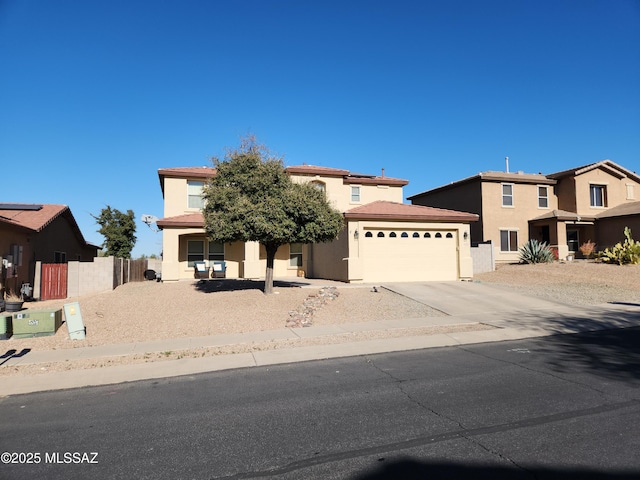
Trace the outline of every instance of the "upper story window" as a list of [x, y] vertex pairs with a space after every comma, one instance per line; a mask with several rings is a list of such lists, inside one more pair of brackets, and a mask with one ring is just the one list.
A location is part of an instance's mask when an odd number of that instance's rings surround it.
[[541, 208], [547, 208], [549, 207], [548, 196], [548, 187], [544, 186], [538, 186], [538, 207]]
[[315, 188], [324, 193], [326, 193], [326, 185], [324, 182], [320, 181], [313, 181], [309, 183]]
[[590, 187], [590, 207], [606, 207], [607, 203], [606, 186], [604, 185], [599, 185], [592, 184]]
[[188, 208], [197, 208], [202, 209], [204, 206], [204, 198], [203, 194], [204, 182], [192, 181], [187, 181], [188, 199]]
[[361, 188], [360, 186], [352, 185], [351, 188], [351, 202], [354, 203], [359, 203], [361, 200]]
[[513, 184], [502, 184], [502, 206], [508, 206], [510, 207], [514, 205], [513, 200]]

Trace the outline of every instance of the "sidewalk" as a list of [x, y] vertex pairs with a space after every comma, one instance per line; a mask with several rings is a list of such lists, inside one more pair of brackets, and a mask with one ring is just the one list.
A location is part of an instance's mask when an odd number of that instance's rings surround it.
[[[328, 340], [327, 344], [255, 351], [197, 358], [185, 358], [88, 369], [36, 374], [13, 374], [0, 377], [1, 385], [0, 396], [118, 383], [146, 379], [162, 378], [231, 369], [292, 363], [297, 362], [439, 347], [530, 338], [559, 334], [636, 327], [640, 326], [640, 304], [609, 304], [579, 308], [571, 306], [545, 304], [544, 308], [458, 314], [444, 317], [433, 317], [282, 329], [249, 333], [183, 338], [159, 341], [43, 351], [30, 351], [22, 356], [19, 352], [0, 358], [0, 369], [17, 365], [42, 364], [127, 355], [172, 352], [208, 347], [250, 344], [254, 342], [324, 338]], [[495, 328], [425, 335], [420, 333], [425, 327], [481, 324]], [[364, 332], [375, 332], [379, 338], [345, 343], [330, 343], [331, 337]], [[399, 329], [415, 330], [416, 334], [394, 337], [393, 332]]]

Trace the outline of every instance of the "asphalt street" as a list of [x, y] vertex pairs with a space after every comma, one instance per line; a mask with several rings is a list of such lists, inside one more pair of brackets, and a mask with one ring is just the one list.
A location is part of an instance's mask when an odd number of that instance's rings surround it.
[[518, 341], [468, 345], [224, 371], [164, 379], [13, 396], [0, 399], [0, 441], [4, 464], [0, 464], [0, 478], [9, 480], [31, 478], [64, 479], [212, 479], [217, 478], [338, 479], [370, 480], [392, 478], [593, 479], [607, 478], [632, 479], [640, 476], [640, 329], [619, 329], [587, 334], [563, 335]]

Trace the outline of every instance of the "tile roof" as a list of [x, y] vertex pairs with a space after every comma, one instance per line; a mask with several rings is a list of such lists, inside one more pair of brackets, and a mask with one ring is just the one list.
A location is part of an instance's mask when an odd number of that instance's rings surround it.
[[164, 194], [164, 180], [166, 177], [175, 178], [181, 178], [201, 180], [205, 180], [212, 177], [216, 174], [216, 169], [212, 167], [203, 166], [201, 167], [187, 167], [165, 168], [158, 169], [158, 174], [162, 193]]
[[590, 222], [594, 220], [594, 216], [588, 216], [580, 215], [576, 214], [578, 213], [562, 210], [555, 209], [540, 216], [534, 218], [529, 221], [533, 222], [543, 220], [556, 219], [562, 221], [586, 221]]
[[[10, 208], [0, 208], [0, 222], [14, 225], [38, 232], [43, 229], [58, 217], [66, 212], [71, 216], [68, 206], [62, 205], [45, 204], [41, 205], [28, 204], [12, 204]], [[19, 207], [23, 205], [24, 209]]]
[[348, 170], [317, 166], [309, 165], [298, 165], [296, 166], [292, 166], [286, 167], [287, 173], [292, 174], [322, 175], [327, 176], [334, 176], [341, 177], [349, 174]]
[[466, 184], [474, 182], [505, 182], [527, 184], [556, 185], [557, 181], [542, 174], [534, 174], [519, 172], [509, 172], [485, 171], [472, 176], [468, 177], [431, 189], [420, 192], [408, 197], [409, 201], [431, 193], [442, 191], [460, 186]]
[[595, 217], [599, 219], [622, 216], [633, 215], [640, 215], [640, 202], [630, 202], [621, 204], [615, 207], [610, 208], [600, 213]]
[[286, 167], [287, 174], [313, 175], [324, 176], [342, 177], [345, 184], [359, 184], [376, 185], [403, 186], [408, 184], [409, 180], [383, 176], [370, 175], [352, 172], [343, 169], [339, 169], [309, 165], [301, 165]]
[[164, 218], [157, 220], [156, 224], [161, 230], [165, 227], [179, 227], [186, 228], [191, 227], [200, 228], [204, 228], [204, 218], [202, 213], [194, 213], [190, 214], [186, 214], [177, 216], [169, 217]]
[[628, 177], [639, 183], [640, 181], [640, 176], [633, 172], [621, 166], [610, 160], [606, 159], [601, 161], [554, 173], [547, 175], [550, 178], [557, 179], [569, 176], [581, 175], [582, 174], [595, 169], [600, 168], [613, 175], [619, 178], [623, 178]]
[[347, 211], [344, 215], [346, 219], [379, 220], [418, 221], [439, 221], [466, 222], [477, 221], [479, 217], [475, 214], [425, 206], [414, 205], [385, 201], [376, 201], [371, 203], [360, 206]]
[[209, 178], [215, 175], [216, 169], [212, 167], [203, 166], [201, 167], [188, 167], [166, 168], [162, 168], [158, 170], [159, 176], [163, 176], [195, 178]]

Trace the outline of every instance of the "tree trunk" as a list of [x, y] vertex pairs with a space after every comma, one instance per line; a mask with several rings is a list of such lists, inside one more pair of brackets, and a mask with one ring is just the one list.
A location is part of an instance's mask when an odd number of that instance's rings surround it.
[[279, 245], [275, 245], [269, 244], [265, 246], [267, 257], [267, 264], [266, 268], [265, 281], [264, 294], [273, 294], [273, 274], [274, 262], [275, 256]]

